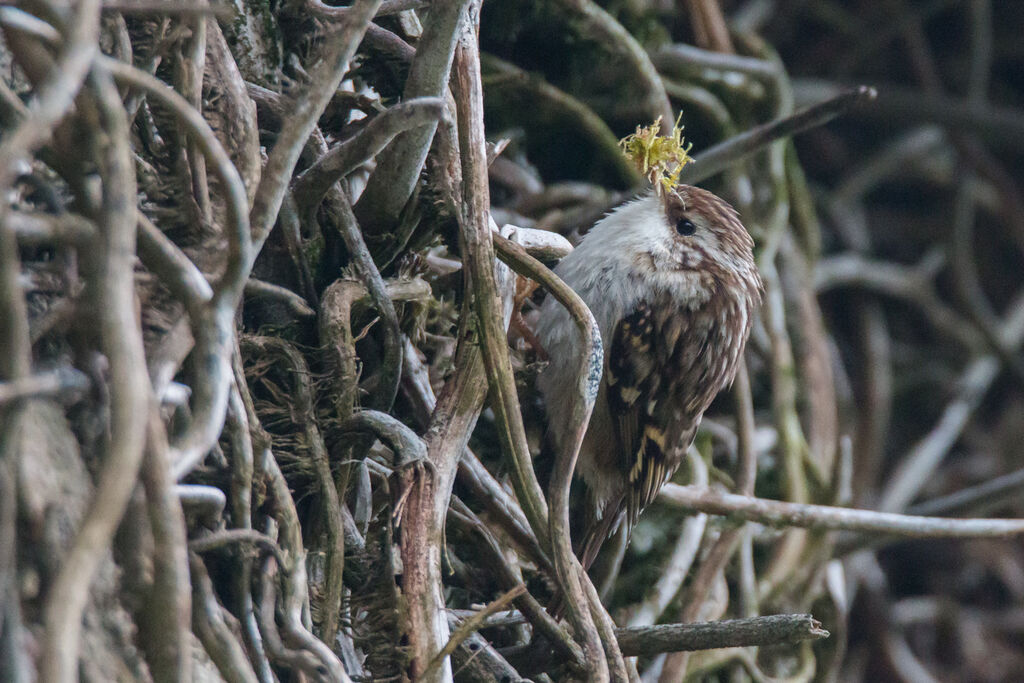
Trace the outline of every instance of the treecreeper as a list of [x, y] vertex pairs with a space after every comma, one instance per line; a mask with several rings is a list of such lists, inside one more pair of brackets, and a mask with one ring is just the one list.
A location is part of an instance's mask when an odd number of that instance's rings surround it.
[[[711, 402], [735, 377], [761, 296], [762, 284], [753, 256], [753, 241], [733, 207], [711, 192], [675, 182], [682, 166], [690, 160], [680, 143], [678, 125], [670, 138], [657, 136], [658, 123], [623, 140], [624, 147], [653, 185], [653, 191], [616, 209], [596, 224], [554, 271], [588, 304], [600, 328], [604, 349], [604, 375], [575, 469], [588, 488], [588, 516], [579, 554], [583, 567], [590, 567], [602, 545], [623, 523], [630, 532], [638, 518], [679, 467]], [[565, 448], [573, 406], [581, 345], [578, 332], [564, 307], [550, 297], [542, 305], [535, 335], [551, 359], [538, 380], [548, 415], [549, 431], [557, 448]]]

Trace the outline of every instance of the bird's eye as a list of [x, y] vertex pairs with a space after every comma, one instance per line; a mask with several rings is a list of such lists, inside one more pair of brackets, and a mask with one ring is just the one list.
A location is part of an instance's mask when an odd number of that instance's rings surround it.
[[683, 218], [676, 222], [676, 231], [679, 235], [686, 236], [692, 236], [696, 231], [696, 225], [689, 218]]

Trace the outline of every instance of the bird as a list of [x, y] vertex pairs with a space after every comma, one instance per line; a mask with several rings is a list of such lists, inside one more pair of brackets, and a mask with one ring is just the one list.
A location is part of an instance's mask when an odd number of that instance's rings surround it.
[[[753, 241], [733, 207], [708, 190], [681, 184], [653, 190], [615, 209], [590, 229], [578, 246], [555, 267], [555, 272], [587, 303], [600, 329], [604, 352], [603, 377], [575, 469], [586, 485], [589, 503], [588, 522], [578, 554], [582, 565], [589, 569], [604, 542], [624, 523], [629, 534], [641, 514], [679, 467], [704, 414], [716, 395], [734, 380], [764, 290], [753, 255]], [[575, 391], [582, 342], [568, 311], [550, 296], [541, 305], [535, 334], [550, 360], [537, 379], [555, 448], [566, 448], [574, 402], [582, 399]]]

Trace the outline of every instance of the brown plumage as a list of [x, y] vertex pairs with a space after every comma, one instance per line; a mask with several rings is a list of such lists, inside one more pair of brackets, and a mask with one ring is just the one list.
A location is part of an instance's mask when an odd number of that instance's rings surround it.
[[[581, 551], [583, 566], [590, 566], [602, 544], [623, 519], [630, 531], [641, 513], [678, 468], [703, 415], [718, 392], [733, 380], [760, 296], [761, 284], [752, 255], [752, 240], [729, 205], [710, 192], [683, 185], [667, 196], [649, 195], [621, 207], [594, 226], [577, 249], [563, 260], [555, 271], [578, 292], [597, 317], [605, 348], [605, 374], [577, 466], [595, 505]], [[552, 360], [539, 381], [547, 406], [550, 430], [558, 447], [564, 446], [564, 430], [572, 403], [572, 375], [578, 366], [579, 342], [567, 313], [550, 299], [543, 305], [537, 336]]]

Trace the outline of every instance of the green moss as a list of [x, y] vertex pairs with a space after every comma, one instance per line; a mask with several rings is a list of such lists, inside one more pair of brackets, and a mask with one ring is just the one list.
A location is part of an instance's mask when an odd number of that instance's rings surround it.
[[279, 82], [283, 55], [281, 46], [282, 35], [270, 0], [234, 0], [235, 13], [232, 20], [223, 24], [225, 35], [240, 70], [245, 78], [269, 87]]
[[318, 234], [309, 239], [303, 241], [302, 249], [312, 272], [316, 272], [323, 257], [325, 246], [323, 235]]
[[658, 193], [670, 193], [678, 183], [680, 173], [684, 166], [693, 161], [688, 152], [693, 145], [683, 146], [682, 127], [679, 123], [682, 116], [681, 112], [669, 136], [658, 135], [661, 127], [661, 117], [648, 127], [637, 127], [636, 132], [623, 138], [619, 143], [624, 153], [635, 165], [640, 173], [649, 180]]

